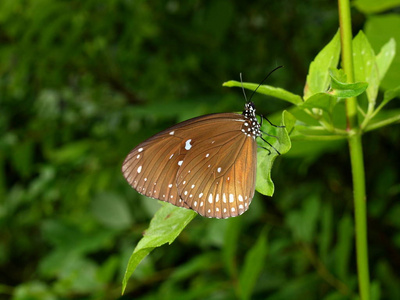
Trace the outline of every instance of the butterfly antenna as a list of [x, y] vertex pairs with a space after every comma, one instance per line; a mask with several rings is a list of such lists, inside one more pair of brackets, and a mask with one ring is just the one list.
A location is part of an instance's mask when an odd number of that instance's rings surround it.
[[[253, 96], [261, 85], [262, 85], [273, 72], [283, 67], [284, 66], [279, 66], [273, 69], [273, 70], [269, 72], [267, 76], [263, 79], [257, 87], [252, 93], [250, 97], [250, 101], [251, 100]], [[243, 88], [243, 84], [242, 82], [242, 86]], [[246, 100], [247, 102], [247, 99]]]
[[240, 79], [241, 85], [245, 100], [246, 100], [246, 103], [248, 103], [247, 97], [245, 91], [243, 84], [242, 75], [242, 73], [240, 73]]

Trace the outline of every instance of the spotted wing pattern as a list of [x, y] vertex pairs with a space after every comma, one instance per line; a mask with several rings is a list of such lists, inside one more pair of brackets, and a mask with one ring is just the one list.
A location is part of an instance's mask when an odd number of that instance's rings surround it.
[[139, 145], [130, 152], [123, 164], [122, 171], [129, 184], [140, 193], [149, 197], [165, 201], [177, 206], [193, 209], [201, 215], [216, 218], [225, 218], [237, 216], [246, 211], [254, 195], [256, 171], [256, 147], [255, 136], [251, 134], [253, 129], [251, 123], [243, 115], [232, 113], [222, 113], [203, 116], [180, 123], [152, 137]]

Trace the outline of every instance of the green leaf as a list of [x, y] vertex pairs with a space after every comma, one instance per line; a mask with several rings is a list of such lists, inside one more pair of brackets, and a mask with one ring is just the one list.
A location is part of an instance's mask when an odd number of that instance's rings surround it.
[[244, 265], [240, 273], [239, 282], [240, 291], [241, 299], [250, 299], [255, 285], [260, 274], [264, 266], [265, 259], [267, 255], [267, 243], [266, 230], [263, 230], [260, 235], [256, 243], [247, 253], [245, 259]]
[[[394, 13], [390, 14], [386, 14], [371, 16], [367, 19], [365, 26], [365, 31], [369, 41], [376, 51], [377, 53], [392, 37], [399, 45], [400, 41], [400, 15]], [[398, 72], [400, 68], [400, 55], [395, 55], [394, 59], [381, 83], [381, 88], [385, 89], [389, 89], [394, 88], [399, 85]]]
[[357, 0], [353, 2], [353, 4], [357, 9], [366, 14], [378, 13], [386, 11], [396, 7], [400, 5], [400, 0], [378, 0], [380, 1], [372, 0]]
[[382, 80], [386, 74], [389, 68], [392, 63], [396, 53], [396, 43], [395, 41], [392, 37], [381, 49], [379, 53], [376, 57], [376, 62], [378, 67], [379, 75], [379, 79]]
[[327, 93], [316, 93], [306, 100], [301, 106], [301, 108], [306, 108], [311, 109], [316, 108], [321, 109], [329, 113], [331, 113], [333, 109], [337, 102], [337, 97], [334, 96]]
[[[271, 171], [273, 163], [278, 154], [273, 148], [260, 139], [258, 141], [260, 147], [257, 151], [257, 169], [256, 190], [262, 194], [272, 196], [274, 192], [274, 185], [271, 178]], [[282, 119], [284, 128], [277, 128], [272, 126], [267, 122], [263, 122], [262, 130], [277, 137], [267, 136], [263, 135], [265, 139], [276, 149], [282, 154], [287, 153], [291, 147], [290, 137], [289, 139], [288, 131], [292, 130], [295, 120], [293, 116], [285, 111], [282, 114]], [[267, 150], [261, 147], [267, 148]]]
[[354, 38], [353, 43], [353, 57], [354, 67], [355, 81], [364, 82], [368, 82], [367, 95], [369, 104], [367, 109], [371, 110], [374, 108], [376, 101], [380, 81], [374, 52], [368, 41], [366, 37], [361, 30], [360, 33]]
[[197, 214], [194, 211], [174, 206], [167, 203], [162, 203], [163, 205], [157, 212], [151, 221], [149, 228], [146, 231], [143, 238], [141, 239], [130, 257], [123, 281], [122, 286], [122, 293], [124, 292], [127, 285], [128, 280], [140, 262], [155, 248], [167, 243], [171, 244]]
[[379, 113], [382, 108], [392, 100], [400, 97], [400, 86], [399, 86], [396, 88], [388, 90], [384, 93], [384, 97], [382, 102], [381, 103], [373, 113], [370, 118], [372, 119], [373, 118]]
[[[281, 88], [278, 88], [266, 85], [261, 85], [257, 90], [257, 92], [266, 95], [274, 97], [288, 102], [297, 105], [302, 103], [302, 98], [298, 95], [292, 93]], [[230, 87], [242, 87], [242, 83], [237, 81], [232, 80], [224, 83], [223, 82], [223, 86]], [[244, 88], [253, 91], [258, 87], [258, 84], [252, 83], [248, 83], [244, 82], [243, 85]]]
[[306, 99], [317, 93], [326, 92], [328, 89], [330, 81], [329, 73], [328, 72], [329, 68], [336, 68], [338, 64], [339, 60], [340, 50], [340, 41], [339, 32], [337, 32], [331, 41], [323, 48], [312, 62], [311, 62], [304, 91], [304, 98]]
[[336, 80], [340, 82], [347, 83], [347, 76], [343, 70], [344, 69], [330, 68], [329, 71], [330, 76], [335, 78]]
[[367, 89], [368, 85], [369, 84], [365, 82], [347, 83], [343, 71], [341, 70], [338, 72], [332, 70], [334, 69], [330, 69], [331, 82], [331, 86], [332, 90], [329, 92], [333, 95], [342, 98], [355, 97], [361, 94]]

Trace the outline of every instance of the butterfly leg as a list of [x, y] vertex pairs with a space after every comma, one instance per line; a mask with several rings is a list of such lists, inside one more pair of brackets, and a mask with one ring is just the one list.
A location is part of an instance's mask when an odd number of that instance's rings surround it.
[[[272, 148], [276, 151], [278, 155], [281, 155], [281, 153], [270, 143], [261, 136], [259, 137]], [[268, 149], [263, 147], [265, 149], [269, 151], [269, 154], [268, 155], [272, 154], [270, 153], [272, 152]]]

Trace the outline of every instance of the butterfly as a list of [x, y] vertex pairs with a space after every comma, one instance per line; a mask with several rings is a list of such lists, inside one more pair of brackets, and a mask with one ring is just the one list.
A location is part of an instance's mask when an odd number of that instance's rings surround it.
[[[257, 137], [262, 138], [261, 125], [256, 117], [256, 110], [253, 102], [247, 102], [242, 114], [234, 113], [220, 113], [201, 116], [179, 123], [151, 137], [134, 148], [128, 155], [122, 165], [122, 173], [129, 184], [137, 191], [145, 196], [168, 202], [174, 205], [194, 210], [200, 215], [211, 218], [226, 218], [239, 216], [248, 210], [255, 192], [257, 157]], [[267, 142], [276, 152], [280, 154], [272, 145]]]

